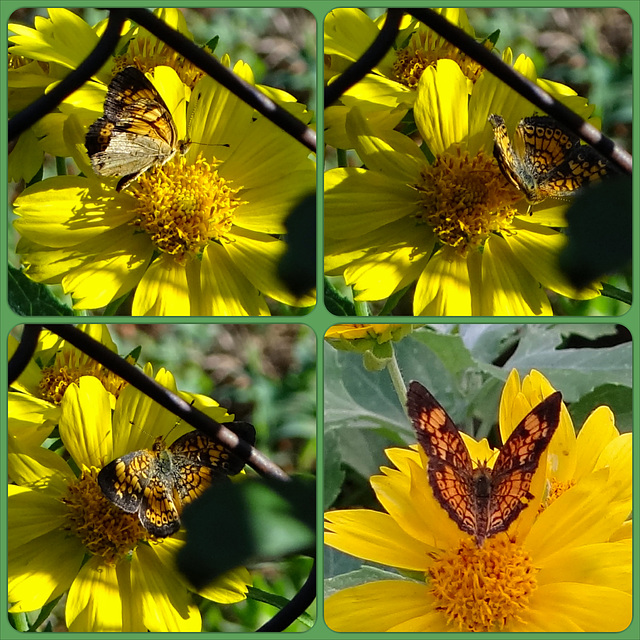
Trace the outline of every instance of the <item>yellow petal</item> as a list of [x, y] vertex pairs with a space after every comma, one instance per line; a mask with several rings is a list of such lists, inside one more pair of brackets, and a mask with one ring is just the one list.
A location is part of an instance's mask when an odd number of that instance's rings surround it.
[[413, 570], [425, 570], [430, 563], [427, 553], [432, 548], [407, 534], [388, 514], [364, 509], [347, 510], [330, 512], [325, 515], [326, 522], [325, 543], [345, 553], [377, 563]]

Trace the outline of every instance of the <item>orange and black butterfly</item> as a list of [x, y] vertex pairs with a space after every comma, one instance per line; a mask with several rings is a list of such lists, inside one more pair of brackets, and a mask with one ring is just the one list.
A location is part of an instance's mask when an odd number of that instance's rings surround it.
[[[245, 462], [230, 450], [203, 433], [195, 430], [182, 436], [167, 447], [163, 437], [156, 438], [152, 448], [132, 452], [116, 459], [103, 467], [98, 474], [98, 483], [104, 495], [119, 508], [128, 513], [137, 513], [142, 526], [151, 534], [157, 537], [166, 537], [176, 532], [181, 526], [180, 518], [183, 507], [199, 497], [212, 483], [225, 481], [226, 476], [238, 474], [244, 468]], [[249, 423], [236, 421], [223, 424], [250, 445], [255, 443], [256, 429]]]
[[474, 468], [468, 451], [457, 428], [447, 413], [427, 389], [414, 380], [408, 387], [407, 408], [419, 441], [428, 458], [428, 476], [435, 498], [461, 530], [474, 536], [477, 547], [481, 547], [485, 539], [505, 531], [534, 497], [529, 491], [533, 477], [542, 456], [559, 424], [562, 397], [560, 392], [553, 393], [533, 408], [517, 426], [500, 450], [493, 468], [487, 467], [484, 461]]
[[533, 116], [522, 119], [516, 128], [513, 140], [510, 140], [504, 119], [500, 115], [493, 114], [488, 117], [494, 132], [494, 155], [504, 176], [523, 193], [530, 204], [539, 203], [549, 197], [562, 197], [571, 195], [586, 185], [601, 178], [611, 171], [611, 165], [588, 145], [582, 144], [578, 136], [562, 127], [550, 116]]
[[173, 158], [176, 153], [185, 154], [189, 147], [187, 139], [180, 142], [174, 120], [166, 104], [154, 86], [140, 69], [130, 66], [116, 74], [109, 85], [104, 104], [104, 115], [91, 125], [86, 136], [85, 145], [95, 173], [104, 176], [121, 176], [115, 190], [120, 191], [143, 173], [154, 166], [164, 164]]

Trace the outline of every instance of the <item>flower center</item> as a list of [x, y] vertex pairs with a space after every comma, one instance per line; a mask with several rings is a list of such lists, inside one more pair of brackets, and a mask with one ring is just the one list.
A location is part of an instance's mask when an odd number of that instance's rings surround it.
[[92, 376], [98, 378], [107, 391], [117, 397], [122, 389], [126, 386], [127, 382], [92, 359], [83, 354], [78, 357], [78, 353], [73, 350], [65, 350], [58, 354], [53, 365], [43, 368], [39, 388], [42, 398], [56, 405], [60, 404], [69, 385], [77, 382], [81, 376]]
[[[404, 48], [397, 50], [396, 55], [396, 60], [393, 65], [392, 72], [395, 79], [400, 83], [412, 89], [416, 89], [421, 76], [424, 71], [428, 66], [433, 65], [440, 59], [451, 59], [458, 63], [464, 75], [474, 82], [484, 69], [481, 65], [469, 57], [443, 38], [431, 30], [419, 29], [412, 37], [408, 45]], [[493, 47], [490, 42], [488, 46]]]
[[205, 75], [199, 68], [160, 40], [139, 35], [131, 41], [126, 51], [123, 55], [115, 57], [113, 71], [114, 76], [128, 66], [135, 66], [143, 72], [149, 71], [159, 65], [172, 67], [178, 75], [181, 81], [192, 89], [198, 80]]
[[83, 467], [80, 478], [68, 487], [68, 493], [62, 500], [68, 506], [67, 528], [78, 536], [89, 553], [101, 556], [106, 563], [113, 564], [131, 552], [139, 542], [147, 540], [148, 536], [137, 515], [126, 513], [111, 503], [102, 493], [97, 482], [98, 469]]
[[513, 619], [519, 619], [519, 614], [528, 608], [530, 596], [536, 588], [535, 569], [530, 555], [519, 546], [511, 542], [505, 534], [486, 540], [482, 548], [478, 548], [473, 542], [463, 541], [458, 549], [446, 553], [437, 559], [428, 574], [432, 593], [437, 603], [436, 608], [446, 616], [448, 623], [462, 631], [486, 632], [502, 630]]
[[132, 223], [148, 234], [157, 250], [172, 255], [178, 264], [183, 265], [192, 258], [199, 257], [211, 241], [228, 241], [236, 209], [243, 203], [237, 196], [241, 189], [232, 189], [212, 165], [199, 156], [194, 163], [188, 164], [184, 156], [147, 172], [139, 178], [132, 192], [138, 199], [137, 214]]
[[417, 217], [431, 226], [441, 242], [456, 248], [460, 256], [466, 256], [470, 250], [478, 249], [491, 233], [505, 231], [510, 227], [515, 211], [514, 205], [523, 195], [517, 193], [506, 183], [493, 158], [482, 150], [473, 157], [457, 148], [455, 155], [448, 152], [437, 157], [434, 163], [421, 169], [421, 181], [415, 187], [419, 194], [419, 202], [423, 210]]
[[550, 506], [557, 499], [573, 486], [575, 485], [575, 480], [563, 481], [552, 479], [550, 483], [548, 492], [539, 507], [538, 513], [540, 513]]

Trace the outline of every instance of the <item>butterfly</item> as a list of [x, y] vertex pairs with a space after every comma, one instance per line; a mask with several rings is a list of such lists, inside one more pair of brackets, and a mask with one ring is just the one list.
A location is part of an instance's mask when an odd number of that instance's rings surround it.
[[[214, 482], [226, 480], [226, 476], [238, 474], [244, 468], [244, 461], [221, 444], [198, 431], [192, 431], [179, 438], [167, 447], [163, 437], [157, 437], [151, 450], [145, 449], [129, 453], [112, 461], [99, 471], [97, 481], [104, 495], [114, 504], [127, 513], [137, 513], [142, 526], [153, 536], [166, 537], [176, 532], [180, 527], [180, 516], [183, 507], [197, 498]], [[255, 428], [249, 423], [237, 421], [223, 424], [250, 445], [255, 444]]]
[[140, 175], [152, 167], [165, 164], [177, 154], [185, 154], [191, 144], [186, 140], [179, 140], [175, 123], [171, 114], [160, 94], [143, 73], [135, 67], [130, 66], [117, 73], [109, 84], [104, 104], [104, 115], [92, 124], [87, 133], [85, 143], [94, 171], [101, 176], [121, 176], [115, 190], [121, 191]]
[[549, 197], [561, 197], [570, 195], [585, 185], [606, 175], [610, 170], [610, 165], [591, 146], [581, 144], [578, 136], [564, 129], [550, 116], [533, 116], [522, 119], [516, 128], [514, 139], [510, 141], [504, 119], [497, 115], [490, 115], [489, 120], [493, 128], [494, 140], [494, 155], [503, 174], [512, 184], [522, 191], [530, 204], [538, 203]]
[[553, 393], [533, 408], [517, 426], [500, 450], [492, 469], [484, 461], [474, 468], [468, 451], [455, 424], [430, 392], [418, 382], [412, 381], [409, 386], [407, 397], [407, 409], [418, 439], [428, 458], [428, 479], [435, 498], [461, 530], [474, 536], [477, 547], [482, 547], [485, 539], [505, 531], [534, 497], [529, 491], [534, 474], [547, 447], [559, 424], [562, 397], [560, 392]]

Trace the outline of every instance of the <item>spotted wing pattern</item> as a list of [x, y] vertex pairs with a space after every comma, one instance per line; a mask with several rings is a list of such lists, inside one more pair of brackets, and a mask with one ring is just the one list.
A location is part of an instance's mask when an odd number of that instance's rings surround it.
[[548, 116], [533, 116], [522, 119], [516, 129], [513, 145], [511, 144], [504, 119], [495, 114], [488, 117], [494, 132], [494, 154], [505, 177], [524, 193], [528, 202], [534, 204], [542, 201], [549, 197], [561, 197], [570, 195], [585, 185], [606, 175], [610, 170], [610, 166], [591, 146], [581, 144], [578, 136], [560, 127], [554, 119]]
[[409, 385], [407, 404], [407, 408], [419, 441], [429, 459], [428, 476], [435, 498], [455, 522], [461, 530], [471, 534], [475, 534], [477, 515], [475, 504], [472, 461], [456, 426], [443, 408], [428, 390], [419, 383], [414, 381]]
[[541, 457], [558, 425], [561, 405], [561, 394], [556, 392], [535, 407], [516, 428], [500, 451], [492, 470], [482, 462], [474, 469], [469, 455], [456, 426], [433, 396], [419, 383], [414, 381], [409, 385], [407, 408], [419, 441], [428, 457], [428, 478], [436, 499], [461, 529], [475, 537], [476, 544], [480, 547], [486, 538], [506, 530], [533, 497], [529, 490], [532, 479]]
[[559, 424], [562, 395], [556, 391], [534, 407], [516, 427], [501, 449], [492, 470], [492, 486], [487, 529], [487, 537], [506, 530], [533, 497], [529, 491], [534, 474], [538, 467], [540, 460]]
[[122, 176], [115, 189], [120, 191], [144, 172], [154, 166], [166, 163], [178, 152], [185, 153], [188, 147], [187, 141], [179, 141], [174, 120], [163, 99], [153, 85], [139, 69], [132, 66], [124, 69], [114, 76], [108, 88], [104, 106], [104, 115], [93, 123], [88, 130], [85, 143], [94, 171], [102, 176]]
[[[222, 480], [241, 471], [245, 464], [238, 456], [216, 441], [197, 431], [192, 431], [179, 438], [167, 448], [162, 438], [157, 438], [151, 450], [141, 450], [127, 454], [106, 465], [98, 474], [98, 483], [106, 497], [125, 512], [137, 513], [143, 527], [153, 536], [165, 537], [179, 530], [182, 508], [200, 496], [212, 482]], [[255, 429], [247, 422], [234, 422], [223, 425], [236, 433], [241, 439], [250, 444], [255, 443]]]

